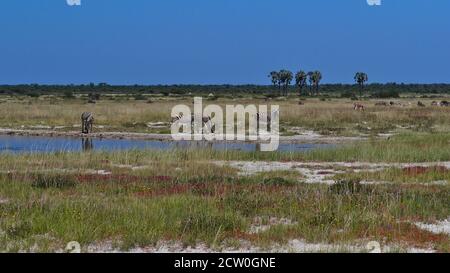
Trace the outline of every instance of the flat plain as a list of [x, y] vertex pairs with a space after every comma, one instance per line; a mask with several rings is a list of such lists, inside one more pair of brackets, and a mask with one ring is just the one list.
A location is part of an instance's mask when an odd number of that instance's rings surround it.
[[[343, 142], [335, 147], [304, 152], [269, 152], [223, 151], [207, 149], [137, 150], [110, 152], [99, 151], [75, 152], [0, 154], [0, 251], [51, 252], [64, 250], [69, 241], [78, 241], [86, 252], [130, 251], [135, 252], [229, 251], [234, 252], [268, 251], [283, 252], [368, 252], [368, 242], [376, 241], [385, 252], [449, 252], [450, 182], [450, 107], [431, 106], [434, 99], [411, 96], [386, 100], [364, 99], [365, 111], [354, 111], [352, 100], [341, 98], [299, 98], [295, 96], [270, 99], [250, 96], [240, 98], [218, 97], [203, 104], [276, 104], [280, 106], [280, 133], [286, 138], [302, 135], [311, 141], [326, 142], [327, 137], [340, 138], [353, 137], [359, 140]], [[36, 98], [13, 96], [0, 96], [0, 128], [12, 134], [24, 134], [29, 131], [40, 132], [61, 132], [79, 134], [81, 112], [88, 111], [95, 113], [95, 133], [121, 133], [168, 134], [170, 130], [170, 109], [177, 104], [192, 105], [192, 96], [167, 97], [149, 96], [144, 100], [135, 100], [125, 96], [109, 95], [93, 104], [81, 96], [70, 100], [47, 95]], [[385, 101], [387, 106], [375, 105]], [[419, 100], [426, 106], [418, 106]]]

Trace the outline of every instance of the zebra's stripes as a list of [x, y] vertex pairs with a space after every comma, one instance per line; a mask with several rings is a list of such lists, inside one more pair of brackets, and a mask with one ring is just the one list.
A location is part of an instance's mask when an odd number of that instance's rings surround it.
[[84, 134], [88, 134], [92, 132], [93, 127], [94, 117], [92, 113], [90, 112], [85, 112], [81, 114], [82, 128], [82, 133]]

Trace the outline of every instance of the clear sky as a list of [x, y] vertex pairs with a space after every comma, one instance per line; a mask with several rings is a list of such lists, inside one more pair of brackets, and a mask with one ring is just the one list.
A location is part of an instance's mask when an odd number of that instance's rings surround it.
[[33, 83], [72, 83], [107, 82], [111, 84], [224, 84], [270, 84], [267, 74], [271, 71], [283, 68], [293, 70], [321, 70], [327, 83], [340, 82], [351, 82], [356, 71], [368, 72], [370, 82], [450, 82], [450, 0], [382, 0], [382, 6], [369, 6], [365, 0], [81, 0], [81, 6], [68, 6], [65, 0], [0, 0], [0, 84]]

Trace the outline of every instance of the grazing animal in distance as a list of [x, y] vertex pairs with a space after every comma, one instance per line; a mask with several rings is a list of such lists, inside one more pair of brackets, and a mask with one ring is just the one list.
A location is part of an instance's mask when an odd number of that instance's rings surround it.
[[444, 100], [443, 102], [442, 100], [439, 104], [439, 106], [444, 107], [446, 107], [450, 106], [450, 103], [448, 101]]
[[425, 104], [420, 101], [418, 101], [417, 105], [420, 107], [425, 107]]
[[430, 104], [433, 106], [438, 106], [438, 102], [436, 101], [434, 101]]
[[82, 128], [82, 132], [83, 134], [87, 134], [92, 133], [94, 118], [93, 114], [90, 112], [85, 112], [81, 114]]
[[354, 103], [353, 107], [354, 105], [354, 110], [359, 111], [365, 111], [365, 109], [364, 105], [358, 103]]

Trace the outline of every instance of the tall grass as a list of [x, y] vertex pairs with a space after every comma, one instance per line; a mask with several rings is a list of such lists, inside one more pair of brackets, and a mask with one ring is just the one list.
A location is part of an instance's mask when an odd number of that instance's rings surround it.
[[[281, 101], [267, 101], [260, 99], [229, 99], [223, 98], [213, 102], [205, 100], [204, 105], [217, 104], [223, 107], [227, 104], [245, 104], [267, 105], [276, 104], [280, 106], [281, 116], [280, 116], [282, 128], [299, 127], [317, 131], [324, 134], [349, 135], [356, 135], [362, 133], [374, 135], [381, 132], [409, 130], [430, 132], [435, 131], [448, 131], [450, 127], [448, 121], [450, 117], [450, 109], [443, 107], [430, 107], [431, 100], [421, 100], [429, 106], [425, 108], [415, 106], [418, 102], [414, 100], [402, 99], [402, 103], [412, 105], [405, 107], [382, 107], [374, 106], [374, 101], [367, 101], [363, 102], [367, 107], [366, 112], [357, 112], [352, 109], [352, 101], [345, 99], [335, 99], [331, 101], [321, 101], [317, 99], [309, 99], [305, 101], [305, 105], [298, 105], [297, 99], [291, 98]], [[69, 100], [23, 98], [19, 101], [10, 101], [2, 105], [0, 109], [0, 126], [18, 128], [37, 125], [46, 126], [67, 126], [69, 131], [72, 126], [80, 123], [80, 114], [85, 111], [95, 112], [96, 124], [104, 126], [101, 130], [106, 131], [151, 132], [152, 130], [145, 125], [150, 122], [170, 122], [171, 108], [178, 104], [192, 105], [192, 98], [171, 98], [159, 99], [150, 104], [144, 101], [126, 100], [102, 100], [94, 104], [87, 104], [86, 101], [77, 99]]]

